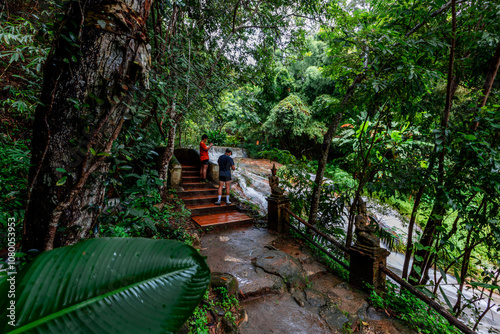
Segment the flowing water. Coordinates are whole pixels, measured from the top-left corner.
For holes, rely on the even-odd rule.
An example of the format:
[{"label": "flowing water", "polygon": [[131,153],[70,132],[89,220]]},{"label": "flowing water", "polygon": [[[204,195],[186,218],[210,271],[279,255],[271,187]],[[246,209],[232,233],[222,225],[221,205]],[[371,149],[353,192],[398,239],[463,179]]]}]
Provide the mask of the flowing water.
[{"label": "flowing water", "polygon": [[[238,149],[233,149],[233,158],[237,169],[233,172],[235,183],[234,189],[241,196],[247,200],[258,205],[260,213],[267,214],[267,202],[265,198],[270,195],[271,191],[268,181],[273,163],[272,161],[263,159],[253,159],[247,158],[245,151]],[[381,227],[400,237],[401,242],[406,242],[407,228],[407,219],[401,216],[397,211],[368,198],[363,198],[367,202],[368,210],[376,216],[380,223]],[[476,332],[483,334],[490,333],[500,333],[500,312],[497,310],[500,305],[500,296],[495,294],[493,298],[493,302],[496,306],[490,310],[482,320]],[[458,283],[453,275],[446,275],[445,283],[441,286],[452,306],[456,301]],[[402,271],[404,260],[404,255],[396,252],[392,252],[387,260],[387,265],[391,270],[400,275]],[[224,154],[225,147],[213,147],[209,153],[211,162],[216,163],[219,155]],[[429,274],[432,280],[439,279],[440,273],[430,269]],[[475,304],[482,310],[486,309],[487,301],[482,300]],[[472,311],[468,310],[462,318],[466,323],[471,317]],[[473,297],[471,290],[464,290],[464,296],[469,299]],[[276,163],[277,167],[282,166]]]}]

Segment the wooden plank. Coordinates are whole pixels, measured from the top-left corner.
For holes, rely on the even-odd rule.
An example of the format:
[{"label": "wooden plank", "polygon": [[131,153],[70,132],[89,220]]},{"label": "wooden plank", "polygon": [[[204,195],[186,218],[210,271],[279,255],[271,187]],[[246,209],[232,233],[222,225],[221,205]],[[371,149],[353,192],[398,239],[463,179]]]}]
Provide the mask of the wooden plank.
[{"label": "wooden plank", "polygon": [[[196,204],[186,205],[187,208],[191,210],[192,209],[198,209],[213,208],[225,207],[229,206],[225,204],[217,205],[214,203],[208,203],[206,204]],[[235,205],[231,203],[230,207]]]},{"label": "wooden plank", "polygon": [[213,188],[213,187],[211,188],[193,188],[185,190],[185,192],[195,192],[212,191],[217,191],[217,188]]},{"label": "wooden plank", "polygon": [[182,198],[183,201],[190,200],[198,200],[209,199],[213,199],[215,204],[215,201],[217,201],[218,197],[217,195],[207,195],[203,196],[195,196],[186,198]]},{"label": "wooden plank", "polygon": [[193,217],[192,218],[198,225],[202,226],[217,225],[222,224],[242,222],[246,221],[250,221],[253,219],[246,214],[235,211],[231,212],[228,212],[209,215],[205,215]]},{"label": "wooden plank", "polygon": [[206,215],[198,216],[195,220],[201,224],[215,223],[222,222],[228,222],[241,220],[250,218],[250,217],[242,213],[238,212],[227,212],[225,213],[219,213],[210,215]]},{"label": "wooden plank", "polygon": [[236,226],[242,224],[252,224],[253,222],[253,220],[249,218],[250,219],[245,219],[234,221],[222,222],[210,223],[198,224],[200,223],[196,222],[201,228],[213,227],[214,226],[235,225]]},{"label": "wooden plank", "polygon": [[208,183],[196,182],[183,182],[181,185],[184,187],[194,187],[192,188],[186,189],[187,191],[191,190],[202,189],[207,190],[205,189],[218,190],[214,186]]},{"label": "wooden plank", "polygon": [[217,196],[217,189],[199,189],[195,190],[189,189],[190,190],[185,190],[181,192],[178,194],[180,198],[184,200],[185,199],[196,197],[202,198],[211,197]]},{"label": "wooden plank", "polygon": [[195,170],[199,171],[200,169],[201,168],[197,166],[181,165],[182,169],[184,170],[193,171],[197,171]]}]

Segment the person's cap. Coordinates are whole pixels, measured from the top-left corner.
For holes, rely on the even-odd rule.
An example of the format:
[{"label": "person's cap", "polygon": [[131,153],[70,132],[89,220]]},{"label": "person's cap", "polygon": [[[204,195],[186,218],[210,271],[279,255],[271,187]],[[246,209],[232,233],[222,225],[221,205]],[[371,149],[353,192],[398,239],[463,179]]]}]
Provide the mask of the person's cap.
[{"label": "person's cap", "polygon": [[232,153],[231,149],[227,148],[226,148],[225,152],[228,153]]}]

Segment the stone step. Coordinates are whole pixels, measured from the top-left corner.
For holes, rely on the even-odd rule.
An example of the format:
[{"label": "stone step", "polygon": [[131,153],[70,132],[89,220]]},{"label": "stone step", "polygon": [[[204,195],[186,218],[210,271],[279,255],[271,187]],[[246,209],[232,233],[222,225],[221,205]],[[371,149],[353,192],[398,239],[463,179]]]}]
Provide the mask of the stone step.
[{"label": "stone step", "polygon": [[184,170],[183,168],[182,173],[182,178],[193,176],[201,177],[200,176],[200,169],[194,170]]},{"label": "stone step", "polygon": [[190,197],[184,198],[182,199],[186,206],[193,205],[204,205],[216,202],[218,198],[216,194],[211,196],[200,196]]},{"label": "stone step", "polygon": [[232,211],[236,211],[237,207],[233,204],[229,205],[224,204],[224,202],[220,205],[215,205],[214,202],[210,202],[212,203],[198,204],[188,205],[186,206],[191,212],[192,217],[197,216],[206,215],[224,212]]},{"label": "stone step", "polygon": [[193,188],[195,189],[190,189],[186,191],[183,191],[179,192],[179,198],[183,199],[183,200],[188,198],[195,197],[208,196],[212,196],[217,195],[217,189],[213,188],[212,189],[200,188]]},{"label": "stone step", "polygon": [[183,174],[185,172],[192,172],[196,171],[198,172],[200,171],[200,167],[199,166],[191,165],[181,165]]},{"label": "stone step", "polygon": [[235,211],[228,212],[213,214],[191,217],[203,230],[210,227],[215,228],[222,228],[230,225],[231,227],[249,225],[253,224],[253,219],[247,215],[243,213]]},{"label": "stone step", "polygon": [[181,177],[181,178],[183,182],[188,182],[186,181],[192,182],[201,181],[200,173],[196,172],[193,172],[193,175],[184,175],[184,172]]},{"label": "stone step", "polygon": [[199,181],[197,182],[193,182],[190,180],[189,179],[187,183],[183,178],[183,181],[181,185],[186,191],[194,189],[216,189],[212,184],[208,183],[204,183]]}]

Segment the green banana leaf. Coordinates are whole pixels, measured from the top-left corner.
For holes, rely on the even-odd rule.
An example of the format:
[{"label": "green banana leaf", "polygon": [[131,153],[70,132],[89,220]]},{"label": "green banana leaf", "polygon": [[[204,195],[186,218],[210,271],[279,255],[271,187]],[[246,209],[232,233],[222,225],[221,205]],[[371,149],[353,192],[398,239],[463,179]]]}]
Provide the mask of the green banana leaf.
[{"label": "green banana leaf", "polygon": [[16,327],[9,326],[7,308],[11,300],[6,296],[10,287],[5,278],[0,283],[0,333],[175,333],[192,313],[202,298],[210,281],[210,271],[204,258],[194,248],[173,240],[157,240],[137,238],[101,238],[84,241],[72,246],[64,247],[43,253],[22,271],[16,275]]}]

